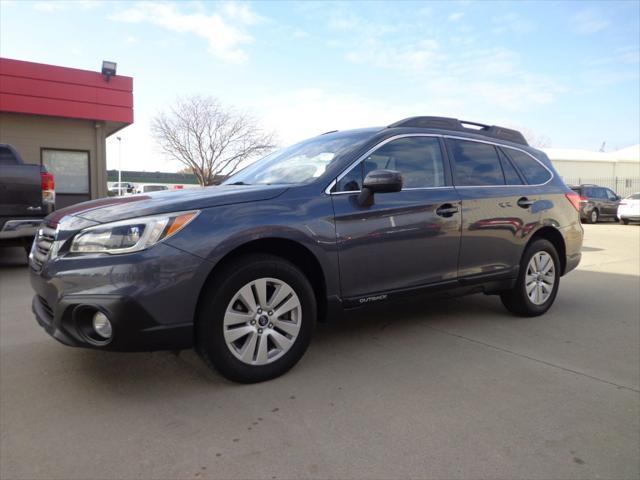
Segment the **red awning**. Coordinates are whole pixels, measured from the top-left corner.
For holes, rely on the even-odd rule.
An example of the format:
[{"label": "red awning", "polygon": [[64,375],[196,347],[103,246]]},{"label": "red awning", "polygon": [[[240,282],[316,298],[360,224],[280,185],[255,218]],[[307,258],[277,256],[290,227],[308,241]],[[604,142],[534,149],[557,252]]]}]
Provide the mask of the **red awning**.
[{"label": "red awning", "polygon": [[3,58],[0,58],[0,111],[93,120],[129,124],[133,123],[133,78],[124,76],[113,76],[108,81],[98,72],[62,67]]}]

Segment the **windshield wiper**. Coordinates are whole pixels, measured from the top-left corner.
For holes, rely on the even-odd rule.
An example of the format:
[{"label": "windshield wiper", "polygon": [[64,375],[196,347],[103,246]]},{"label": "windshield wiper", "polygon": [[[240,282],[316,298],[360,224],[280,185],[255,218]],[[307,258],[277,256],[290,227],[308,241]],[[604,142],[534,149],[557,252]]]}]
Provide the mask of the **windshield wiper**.
[{"label": "windshield wiper", "polygon": [[228,185],[251,185],[242,181],[238,181],[238,182],[231,183]]}]

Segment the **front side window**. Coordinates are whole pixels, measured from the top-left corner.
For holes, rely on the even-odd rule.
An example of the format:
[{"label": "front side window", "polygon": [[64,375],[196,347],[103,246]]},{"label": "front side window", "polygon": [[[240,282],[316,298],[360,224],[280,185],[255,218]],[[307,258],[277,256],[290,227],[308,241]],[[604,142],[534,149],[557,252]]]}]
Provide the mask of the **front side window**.
[{"label": "front side window", "polygon": [[504,185],[505,181],[496,148],[492,145],[478,142],[464,140],[448,139],[447,141],[454,160],[454,184],[460,186],[471,186]]},{"label": "front side window", "polygon": [[403,188],[425,188],[440,187],[445,185],[443,160],[439,140],[434,137],[427,137],[415,136],[413,137],[405,137],[390,141],[371,153],[338,181],[333,191],[342,192],[357,191],[361,189],[363,180],[370,172],[380,169],[398,170],[403,176]]},{"label": "front side window", "polygon": [[47,171],[53,174],[55,178],[56,188],[56,192],[62,194],[90,194],[89,181],[89,152],[83,151],[60,150],[52,149],[44,149],[42,152],[42,164],[46,167]]},{"label": "front side window", "polygon": [[516,166],[524,176],[529,185],[537,185],[546,183],[551,177],[550,172],[537,161],[529,155],[521,151],[509,148],[504,149],[507,154],[512,160]]},{"label": "front side window", "polygon": [[609,200],[612,201],[617,201],[618,199],[617,195],[612,191],[608,189],[606,189],[606,194]]}]

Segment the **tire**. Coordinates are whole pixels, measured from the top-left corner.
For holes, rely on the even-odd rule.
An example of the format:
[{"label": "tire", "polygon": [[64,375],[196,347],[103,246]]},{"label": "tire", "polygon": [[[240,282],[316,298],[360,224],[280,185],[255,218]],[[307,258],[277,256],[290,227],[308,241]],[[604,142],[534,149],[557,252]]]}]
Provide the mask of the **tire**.
[{"label": "tire", "polygon": [[628,225],[629,223],[629,219],[620,218],[620,223],[625,224],[623,225]]},{"label": "tire", "polygon": [[599,218],[599,212],[598,210],[594,208],[589,215],[586,220],[586,223],[592,224],[596,224],[598,222]]},{"label": "tire", "polygon": [[[557,295],[560,281],[560,271],[561,265],[558,254],[552,243],[544,239],[539,239],[533,241],[526,249],[522,257],[518,277],[513,289],[501,293],[501,300],[504,306],[511,312],[519,316],[532,317],[544,314],[552,305]],[[553,262],[553,275],[544,275],[540,277],[541,281],[540,287],[534,286],[531,294],[535,296],[538,289],[538,302],[534,302],[527,292],[527,282],[531,285],[531,280],[535,275],[528,276],[530,266],[533,258],[537,255],[541,255],[537,258],[550,258]],[[549,292],[545,292],[545,285],[548,289],[552,277],[553,281]]]},{"label": "tire", "polygon": [[[312,286],[302,271],[290,262],[277,256],[262,254],[250,254],[239,258],[221,269],[203,290],[196,320],[196,349],[207,365],[230,380],[241,383],[254,383],[268,380],[284,374],[298,362],[308,347],[316,324],[317,304]],[[261,303],[255,293],[259,290],[263,292]],[[266,300],[274,303],[271,310]],[[266,307],[260,314],[257,309],[262,307]]]}]

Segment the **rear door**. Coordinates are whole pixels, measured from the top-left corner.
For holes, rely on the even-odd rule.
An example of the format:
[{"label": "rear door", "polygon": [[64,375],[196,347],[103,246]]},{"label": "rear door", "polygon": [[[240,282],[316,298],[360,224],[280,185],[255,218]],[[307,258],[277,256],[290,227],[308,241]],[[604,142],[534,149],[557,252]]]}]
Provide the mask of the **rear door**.
[{"label": "rear door", "polygon": [[[365,296],[456,280],[461,224],[459,196],[451,185],[443,154],[441,141],[438,137],[423,135],[408,135],[385,141],[368,153],[340,176],[331,192],[335,215],[335,222],[340,268],[342,295],[346,301],[366,302]],[[404,188],[400,192],[376,194],[372,206],[360,206],[357,201],[363,178],[370,172],[382,168],[397,170],[403,174]]]},{"label": "rear door", "polygon": [[536,207],[539,195],[535,186],[528,185],[522,169],[516,169],[510,155],[521,152],[498,147],[490,142],[448,137],[446,141],[453,169],[453,182],[462,200],[462,233],[458,273],[461,281],[486,280],[512,277],[516,274],[523,248],[528,233],[534,230],[540,219],[540,212]]}]

